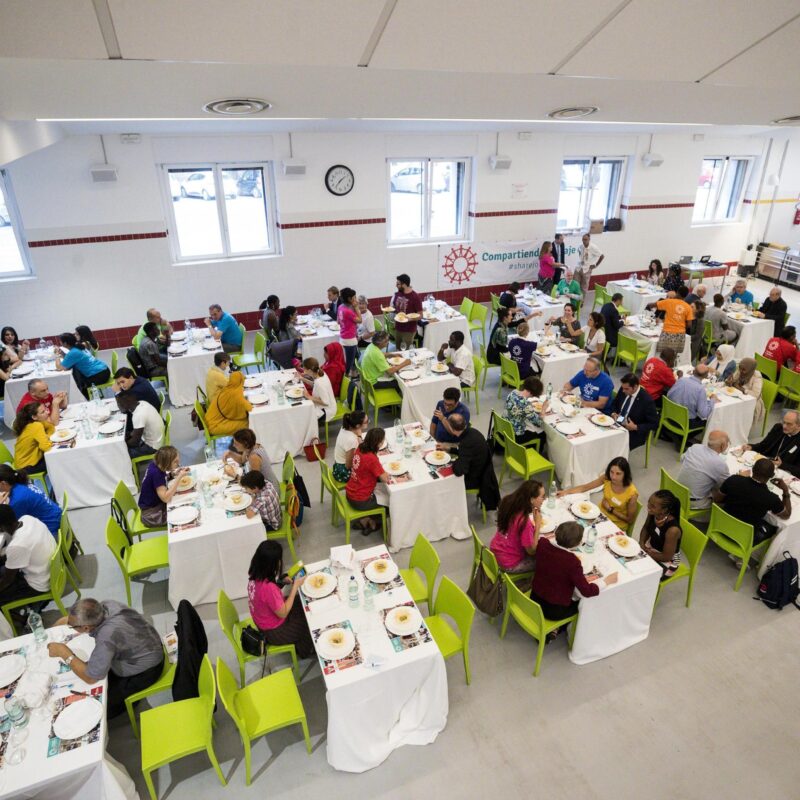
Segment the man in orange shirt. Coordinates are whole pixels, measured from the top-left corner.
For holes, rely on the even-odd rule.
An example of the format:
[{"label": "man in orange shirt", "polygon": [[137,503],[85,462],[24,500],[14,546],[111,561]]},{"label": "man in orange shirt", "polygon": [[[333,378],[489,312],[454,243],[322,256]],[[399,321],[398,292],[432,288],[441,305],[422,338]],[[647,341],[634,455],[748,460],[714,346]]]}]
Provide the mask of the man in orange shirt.
[{"label": "man in orange shirt", "polygon": [[665,313],[663,328],[656,347],[656,352],[660,353],[666,348],[670,348],[680,357],[685,345],[687,326],[694,318],[694,312],[691,306],[683,299],[688,293],[687,287],[683,286],[676,292],[668,292],[667,298],[648,305],[647,308],[654,308]]}]

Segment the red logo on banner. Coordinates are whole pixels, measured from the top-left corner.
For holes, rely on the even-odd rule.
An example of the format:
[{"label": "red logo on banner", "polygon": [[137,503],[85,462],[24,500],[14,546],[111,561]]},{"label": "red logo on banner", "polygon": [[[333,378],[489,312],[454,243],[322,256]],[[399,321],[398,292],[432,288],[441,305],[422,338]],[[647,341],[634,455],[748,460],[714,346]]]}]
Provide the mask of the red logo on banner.
[{"label": "red logo on banner", "polygon": [[445,256],[442,265],[442,269],[446,278],[453,284],[460,284],[469,280],[475,274],[478,264],[477,254],[468,246],[460,245],[452,248],[450,252]]}]

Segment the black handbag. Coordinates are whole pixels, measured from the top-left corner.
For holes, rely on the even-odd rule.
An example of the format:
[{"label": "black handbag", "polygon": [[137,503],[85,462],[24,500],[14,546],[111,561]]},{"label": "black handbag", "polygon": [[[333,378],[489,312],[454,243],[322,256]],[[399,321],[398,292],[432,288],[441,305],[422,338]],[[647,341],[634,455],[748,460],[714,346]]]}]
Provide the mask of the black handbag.
[{"label": "black handbag", "polygon": [[261,631],[254,627],[248,626],[241,629],[240,641],[242,650],[249,655],[263,659],[261,677],[265,675],[268,654],[267,643]]}]

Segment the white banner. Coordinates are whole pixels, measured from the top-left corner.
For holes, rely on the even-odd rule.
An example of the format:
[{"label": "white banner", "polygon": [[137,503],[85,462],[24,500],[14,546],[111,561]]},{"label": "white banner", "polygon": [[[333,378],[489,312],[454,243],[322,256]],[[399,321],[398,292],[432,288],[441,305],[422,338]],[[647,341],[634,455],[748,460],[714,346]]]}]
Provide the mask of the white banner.
[{"label": "white banner", "polygon": [[[542,240],[530,240],[519,242],[499,242],[446,245],[438,245],[437,288],[447,288],[486,285],[508,284],[514,281],[522,283],[535,281],[538,275],[539,250]],[[578,253],[575,245],[568,243],[565,248],[567,257]]]}]

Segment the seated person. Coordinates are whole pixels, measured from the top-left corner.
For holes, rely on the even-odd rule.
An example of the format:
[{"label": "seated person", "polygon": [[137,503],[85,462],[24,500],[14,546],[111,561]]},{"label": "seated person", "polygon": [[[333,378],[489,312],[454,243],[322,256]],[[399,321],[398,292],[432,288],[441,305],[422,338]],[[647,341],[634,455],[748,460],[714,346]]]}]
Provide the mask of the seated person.
[{"label": "seated person", "polygon": [[778,372],[782,368],[784,364],[791,364],[796,365],[800,358],[797,352],[797,347],[796,330],[794,326],[786,326],[780,335],[770,338],[767,343],[762,356],[776,361],[778,365]]},{"label": "seated person", "polygon": [[268,339],[277,339],[279,328],[279,319],[280,301],[277,295],[272,294],[265,300],[259,308],[262,312],[261,321],[261,325]]},{"label": "seated person", "polygon": [[18,470],[7,464],[0,464],[0,504],[7,503],[14,511],[18,518],[28,515],[36,518],[43,522],[54,537],[58,536],[62,513],[61,508],[36,486],[29,481],[25,470]]},{"label": "seated person", "polygon": [[[503,415],[511,424],[514,431],[516,443],[526,445],[538,441],[541,447],[545,440],[541,416],[548,412],[548,400],[543,402],[541,413],[537,412],[531,399],[541,397],[544,391],[541,380],[534,376],[529,376],[523,380],[519,389],[513,389],[506,398],[505,411]],[[530,430],[529,425],[539,429],[538,431]]]},{"label": "seated person", "polygon": [[680,470],[677,477],[677,481],[688,488],[690,496],[690,508],[694,510],[711,508],[713,492],[731,475],[725,457],[729,444],[728,434],[720,430],[711,430],[708,436],[707,442],[691,445],[684,453]]},{"label": "seated person", "polygon": [[30,350],[30,342],[26,340],[21,341],[15,329],[10,326],[4,326],[0,332],[0,352],[4,349],[9,352],[13,364],[19,363]]},{"label": "seated person", "polygon": [[502,292],[499,298],[499,304],[509,309],[514,313],[521,310],[518,304],[517,295],[521,288],[519,282],[513,281],[508,287],[506,291]]},{"label": "seated person", "polygon": [[222,347],[225,352],[239,352],[242,348],[243,342],[242,335],[237,322],[233,316],[223,311],[219,304],[212,304],[209,308],[209,315],[204,321],[211,335],[216,341],[221,342]]},{"label": "seated person", "polygon": [[735,284],[733,289],[729,297],[730,303],[740,303],[746,306],[752,306],[754,299],[753,295],[747,288],[747,282],[743,279],[738,279]]},{"label": "seated person", "polygon": [[18,403],[16,411],[18,412],[26,405],[32,402],[37,402],[44,406],[47,412],[49,421],[54,425],[58,424],[61,412],[67,408],[68,402],[67,393],[61,390],[54,395],[50,393],[48,385],[43,378],[34,378],[28,382],[27,391]]},{"label": "seated person", "polygon": [[62,357],[57,357],[55,364],[57,371],[67,371],[71,370],[77,386],[86,399],[89,399],[88,387],[92,385],[101,385],[107,383],[110,378],[110,371],[107,365],[82,348],[78,343],[77,337],[73,334],[67,332],[60,336],[62,348],[66,348],[68,352]]},{"label": "seated person", "polygon": [[437,449],[457,451],[457,457],[453,465],[454,474],[458,476],[464,476],[466,490],[480,488],[482,477],[487,465],[490,461],[490,452],[484,435],[469,424],[461,415],[453,414],[449,420],[451,430],[457,441],[453,443],[437,443]]},{"label": "seated person", "polygon": [[717,379],[725,381],[732,376],[736,369],[735,352],[734,346],[729,344],[721,344],[716,350],[713,356],[707,359],[707,363],[709,370]]},{"label": "seated person", "polygon": [[228,462],[232,461],[246,471],[256,471],[261,472],[267,482],[271,483],[280,495],[281,484],[273,469],[268,455],[263,445],[257,441],[256,434],[250,428],[243,428],[234,433],[228,449],[223,455],[222,460],[225,464],[224,471],[233,478],[240,473]]},{"label": "seated person", "polygon": [[661,396],[674,385],[678,377],[683,376],[680,371],[677,376],[674,370],[676,358],[675,352],[672,348],[664,347],[660,354],[647,359],[643,367],[640,385],[660,407]]},{"label": "seated person", "polygon": [[296,307],[290,305],[282,309],[279,316],[278,341],[299,341],[303,338],[297,327],[297,311]]},{"label": "seated person", "polygon": [[337,400],[332,387],[330,379],[326,373],[322,370],[316,358],[306,358],[303,362],[303,369],[301,373],[302,380],[306,388],[310,393],[311,400],[316,407],[318,422],[322,422],[335,416],[337,409]]},{"label": "seated person", "polygon": [[142,523],[151,528],[161,528],[167,525],[167,504],[171,501],[178,489],[180,479],[191,471],[189,467],[180,467],[180,458],[177,448],[166,445],[159,448],[155,453],[154,458],[148,465],[142,480],[138,503]]},{"label": "seated person", "polygon": [[601,486],[603,487],[603,497],[599,505],[602,512],[613,522],[625,531],[635,519],[637,510],[638,491],[633,483],[632,474],[628,460],[622,457],[616,457],[611,460],[604,471],[593,481],[568,489],[558,491],[557,496],[563,496],[590,491]]},{"label": "seated person", "polygon": [[508,357],[516,363],[518,367],[520,379],[526,379],[534,370],[533,363],[534,353],[537,348],[537,343],[527,338],[530,331],[529,326],[527,322],[523,322],[516,328],[516,336],[510,339],[508,343]]},{"label": "seated person", "polygon": [[130,417],[130,430],[126,432],[126,444],[131,458],[152,454],[164,444],[165,425],[160,415],[149,403],[143,402],[132,392],[122,392],[116,394],[116,400],[119,410]]},{"label": "seated person", "polygon": [[323,304],[324,312],[331,320],[336,321],[340,302],[340,292],[336,286],[331,286],[327,291],[327,301]]},{"label": "seated person", "polygon": [[662,567],[662,581],[674,574],[678,568],[681,556],[680,549],[682,534],[680,523],[681,508],[679,499],[669,490],[658,490],[649,497],[647,503],[647,517],[640,533],[640,547]]},{"label": "seated person", "polygon": [[756,368],[757,364],[755,358],[743,358],[739,362],[737,367],[733,374],[725,381],[727,385],[736,388],[746,396],[755,398],[756,404],[751,425],[756,426],[761,426],[765,411],[764,403],[762,398],[763,378],[760,371]]},{"label": "seated person", "polygon": [[469,409],[461,401],[461,391],[454,387],[447,387],[443,393],[443,399],[437,403],[430,426],[430,435],[438,442],[457,442],[458,438],[451,429],[448,418],[454,414],[462,415],[469,422],[470,416]]},{"label": "seated person", "polygon": [[282,522],[282,511],[278,492],[273,485],[266,480],[260,471],[251,470],[241,477],[240,484],[243,490],[252,497],[251,503],[246,510],[246,515],[250,520],[259,514],[266,531],[276,531],[280,529]]},{"label": "seated person", "polygon": [[99,349],[99,343],[89,327],[85,325],[78,325],[75,329],[75,333],[79,346],[93,353]]},{"label": "seated person", "polygon": [[541,508],[546,497],[544,487],[539,481],[525,480],[518,489],[502,498],[497,513],[497,530],[490,543],[489,547],[494,554],[501,570],[512,574],[530,572],[534,570],[536,547],[539,531],[543,526]]},{"label": "seated person", "polygon": [[591,357],[586,360],[582,371],[578,373],[562,387],[562,392],[570,393],[577,387],[580,391],[580,396],[584,407],[597,409],[608,414],[611,407],[611,399],[613,392],[613,382],[610,376],[601,370],[600,361]]},{"label": "seated person", "polygon": [[705,319],[711,322],[712,326],[712,347],[716,346],[722,343],[733,344],[738,337],[737,332],[731,327],[729,318],[723,309],[725,299],[722,294],[717,293],[713,297],[713,305],[707,307],[705,313]]},{"label": "seated person", "polygon": [[361,360],[361,372],[364,380],[376,389],[389,388],[398,388],[394,376],[399,370],[411,364],[410,359],[404,359],[402,363],[395,365],[389,365],[384,352],[389,343],[389,337],[387,331],[376,331],[371,343],[366,349]]},{"label": "seated person", "polygon": [[[754,527],[753,545],[756,545],[773,536],[778,528],[765,519],[767,513],[771,513],[780,519],[787,519],[791,516],[792,508],[789,489],[784,480],[774,478],[775,470],[775,463],[767,458],[756,461],[752,468],[751,476],[733,475],[726,479],[719,489],[713,491],[713,500],[732,516]],[[771,482],[781,490],[782,498],[770,491],[767,482]]]},{"label": "seated person", "polygon": [[58,620],[55,625],[68,625],[79,633],[87,633],[95,640],[95,647],[87,662],[70,649],[69,643],[49,643],[48,650],[50,657],[63,659],[79,679],[91,685],[108,678],[107,718],[111,719],[125,712],[124,702],[127,697],[153,685],[161,675],[164,664],[164,648],[159,632],[137,611],[114,600],[99,601],[92,598],[81,598],[70,608],[68,616]]},{"label": "seated person", "polygon": [[594,311],[589,314],[587,325],[587,329],[585,337],[584,348],[589,355],[601,361],[603,357],[606,343],[606,337],[604,329],[605,322],[601,313]]},{"label": "seated person", "polygon": [[622,426],[629,431],[629,448],[632,450],[646,444],[649,434],[657,428],[659,421],[659,414],[654,402],[648,393],[641,388],[638,377],[633,373],[627,373],[621,379],[620,390],[616,395],[612,404],[611,415]]},{"label": "seated person", "polygon": [[161,399],[149,380],[141,376],[136,375],[129,367],[121,367],[115,372],[114,376],[115,382],[113,388],[115,393],[123,391],[130,391],[138,397],[141,401],[149,403],[155,409],[160,413],[161,407]]},{"label": "seated person", "polygon": [[209,404],[206,413],[206,422],[211,435],[232,435],[241,429],[248,427],[249,413],[254,406],[244,397],[244,376],[242,372],[238,371],[232,373],[227,386],[221,389]]},{"label": "seated person", "polygon": [[133,346],[138,350],[145,335],[144,326],[149,322],[155,323],[157,327],[157,333],[156,340],[161,351],[165,351],[169,344],[174,331],[173,327],[169,321],[164,319],[159,311],[155,308],[149,308],[146,313],[146,321],[140,328],[133,340]]},{"label": "seated person", "polygon": [[562,315],[558,317],[553,317],[548,320],[548,324],[555,324],[558,329],[561,342],[568,342],[575,345],[578,341],[582,332],[579,320],[575,316],[574,308],[570,303],[566,303]]},{"label": "seated person", "polygon": [[359,348],[366,348],[371,341],[376,331],[375,319],[373,313],[369,310],[367,298],[363,295],[358,295],[358,308],[361,319],[357,329],[358,335],[358,344]]},{"label": "seated person", "polygon": [[800,411],[792,409],[783,412],[782,421],[775,424],[761,442],[750,445],[746,444],[741,446],[743,451],[751,450],[767,457],[773,461],[776,467],[784,470],[796,477],[800,477]]},{"label": "seated person", "polygon": [[573,278],[573,272],[570,268],[566,268],[564,276],[559,282],[556,287],[556,297],[568,297],[574,309],[577,309],[578,305],[582,300],[583,296],[579,282]]},{"label": "seated person", "polygon": [[507,353],[509,349],[508,344],[509,330],[515,328],[523,322],[523,320],[514,321],[510,310],[503,306],[499,306],[497,314],[498,318],[491,332],[489,343],[486,353],[486,358],[489,364],[500,365],[500,354]]},{"label": "seated person", "polygon": [[459,330],[455,330],[450,333],[448,344],[442,344],[436,357],[440,362],[449,359],[449,372],[460,379],[462,387],[473,387],[475,383],[475,372],[472,353],[465,344],[465,338],[463,332]]},{"label": "seated person", "polygon": [[342,346],[339,342],[331,342],[323,348],[325,360],[321,366],[322,371],[328,376],[334,395],[338,397],[340,393],[343,379],[349,373],[345,359],[345,352]]},{"label": "seated person", "polygon": [[[248,600],[250,615],[268,645],[282,645],[293,644],[299,658],[312,658],[315,653],[314,645],[303,610],[298,591],[306,576],[290,579],[283,573],[282,548],[279,542],[267,539],[258,545],[251,561],[248,572]],[[282,588],[290,586],[288,596],[284,599]]]},{"label": "seated person", "polygon": [[[378,481],[388,484],[392,482],[376,454],[383,448],[385,441],[385,432],[379,428],[372,428],[366,434],[353,455],[351,466],[351,474],[345,488],[345,494],[351,506],[360,511],[376,509],[380,506],[375,495],[375,488]],[[377,517],[371,516],[353,521],[353,526],[361,528],[364,535],[368,535],[370,531],[377,529],[380,525]]]},{"label": "seated person", "polygon": [[210,404],[216,397],[221,389],[227,387],[230,377],[230,357],[228,353],[223,352],[214,354],[214,364],[211,366],[206,374],[206,389],[207,403]]},{"label": "seated person", "polygon": [[781,295],[781,289],[775,286],[770,291],[768,296],[761,305],[758,310],[753,312],[753,315],[762,318],[773,320],[774,324],[774,335],[779,336],[784,327],[784,322],[787,311],[787,306],[786,302]]},{"label": "seated person", "polygon": [[162,377],[167,374],[167,356],[162,353],[158,343],[158,327],[155,322],[146,322],[143,327],[143,336],[140,340],[138,351],[143,366],[149,378]]},{"label": "seated person", "polygon": [[15,447],[14,460],[15,466],[19,469],[23,469],[32,474],[47,472],[45,453],[51,450],[53,444],[49,437],[55,432],[55,427],[49,420],[46,407],[42,404],[37,402],[32,402],[23,407],[21,411],[17,413],[12,428],[17,437]]},{"label": "seated person", "polygon": [[336,441],[334,454],[333,477],[340,483],[347,483],[351,474],[352,460],[356,450],[362,441],[367,429],[368,421],[367,414],[362,410],[355,410],[344,414],[341,423],[341,428]]},{"label": "seated person", "polygon": [[[539,537],[536,549],[536,566],[531,589],[530,596],[541,608],[546,619],[556,621],[573,616],[578,610],[578,600],[572,600],[576,590],[585,597],[593,597],[598,595],[602,587],[616,583],[618,579],[618,573],[614,572],[601,579],[591,583],[585,578],[581,562],[574,550],[581,545],[583,537],[583,528],[579,523],[572,521],[561,523],[555,530],[554,542],[543,536]],[[555,637],[559,631],[555,631],[548,635],[548,641]]]},{"label": "seated person", "polygon": [[703,364],[698,364],[690,374],[679,378],[667,394],[668,399],[687,408],[690,428],[700,428],[704,427],[714,408],[714,404],[720,401],[716,395],[709,397],[701,381],[709,375],[709,368]]}]

